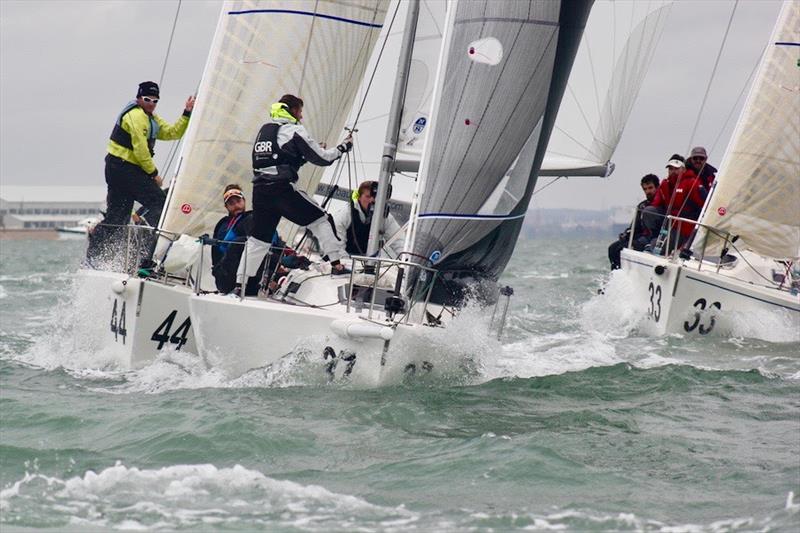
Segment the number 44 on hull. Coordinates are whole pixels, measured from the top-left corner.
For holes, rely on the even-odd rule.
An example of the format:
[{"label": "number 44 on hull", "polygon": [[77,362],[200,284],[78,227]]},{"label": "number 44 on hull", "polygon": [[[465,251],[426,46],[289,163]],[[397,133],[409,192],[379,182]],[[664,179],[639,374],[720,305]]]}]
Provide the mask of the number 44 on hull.
[{"label": "number 44 on hull", "polygon": [[[197,353],[188,307],[188,298],[192,291],[188,286],[168,284],[155,280],[139,278],[122,273],[81,269],[77,274],[78,294],[75,304],[81,317],[78,327],[86,331],[79,331],[80,341],[90,352],[121,368],[134,368],[143,366],[155,359],[162,351],[171,349],[192,353]],[[108,324],[98,328],[97,324]]]}]

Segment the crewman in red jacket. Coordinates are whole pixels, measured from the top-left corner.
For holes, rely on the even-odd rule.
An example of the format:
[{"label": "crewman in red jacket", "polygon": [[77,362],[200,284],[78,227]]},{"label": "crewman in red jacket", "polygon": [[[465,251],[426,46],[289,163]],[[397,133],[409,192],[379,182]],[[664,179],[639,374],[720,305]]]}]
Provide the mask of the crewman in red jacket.
[{"label": "crewman in red jacket", "polygon": [[[663,224],[668,224],[665,220],[665,215],[694,220],[698,219],[707,195],[707,191],[701,179],[691,170],[687,170],[682,157],[676,154],[671,157],[666,166],[668,170],[668,177],[662,181],[651,205],[645,208],[642,219],[645,225],[653,235],[658,235]],[[673,221],[671,242],[681,246],[691,235],[695,225],[687,222]]]}]

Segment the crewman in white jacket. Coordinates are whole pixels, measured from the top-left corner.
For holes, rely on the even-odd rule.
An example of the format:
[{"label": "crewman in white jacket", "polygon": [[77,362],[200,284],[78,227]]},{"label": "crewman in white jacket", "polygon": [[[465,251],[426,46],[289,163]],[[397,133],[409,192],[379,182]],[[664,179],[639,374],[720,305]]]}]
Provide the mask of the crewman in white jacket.
[{"label": "crewman in white jacket", "polygon": [[[333,217],[337,235],[341,238],[346,240],[346,252],[351,255],[366,255],[369,235],[378,185],[377,181],[364,181],[353,194],[350,202],[343,206],[333,213]],[[389,243],[383,250],[395,259],[403,249],[404,239],[398,235],[402,229],[390,212],[385,219],[385,233]]]}]

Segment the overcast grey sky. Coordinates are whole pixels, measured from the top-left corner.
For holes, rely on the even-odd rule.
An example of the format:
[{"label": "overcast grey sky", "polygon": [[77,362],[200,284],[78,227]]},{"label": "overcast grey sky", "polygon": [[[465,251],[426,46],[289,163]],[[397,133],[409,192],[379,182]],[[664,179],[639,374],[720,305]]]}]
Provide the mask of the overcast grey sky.
[{"label": "overcast grey sky", "polygon": [[[7,185],[104,185],[103,160],[107,138],[120,107],[135,94],[136,86],[143,79],[159,80],[178,0],[54,1],[22,1],[0,0],[0,183]],[[609,180],[578,178],[557,182],[534,197],[533,207],[603,208],[637,203],[641,194],[638,184],[641,176],[652,171],[662,177],[667,155],[685,151],[733,4],[730,0],[678,0],[671,9],[663,36],[614,159],[618,169]],[[781,3],[775,0],[740,0],[731,30],[694,142],[710,149],[773,28]],[[162,87],[159,114],[170,122],[179,115],[186,97],[196,90],[220,10],[220,1],[183,1]],[[710,154],[710,163],[719,164],[739,110]],[[168,145],[160,143],[156,161],[161,164],[168,151]]]}]

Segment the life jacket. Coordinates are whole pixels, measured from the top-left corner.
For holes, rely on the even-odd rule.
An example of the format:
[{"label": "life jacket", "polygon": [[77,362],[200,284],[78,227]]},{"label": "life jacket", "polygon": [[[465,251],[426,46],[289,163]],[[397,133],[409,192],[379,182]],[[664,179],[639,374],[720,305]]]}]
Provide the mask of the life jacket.
[{"label": "life jacket", "polygon": [[239,234],[237,226],[243,219],[245,213],[241,213],[233,218],[228,220],[226,224],[220,224],[218,233],[215,236],[216,239],[224,241],[229,241],[224,243],[217,243],[216,246],[218,252],[223,256],[227,251],[229,246],[228,242],[234,241],[239,237]]},{"label": "life jacket", "polygon": [[[128,149],[133,150],[131,134],[122,127],[122,120],[125,115],[134,109],[140,107],[136,101],[132,101],[127,104],[118,117],[110,136],[110,139],[116,143]],[[150,115],[148,115],[150,126],[147,141],[148,147],[151,157],[154,156],[154,152],[155,142],[158,134],[159,126],[156,120]]]},{"label": "life jacket", "polygon": [[[268,181],[286,181],[287,177],[289,181],[297,181],[297,171],[305,162],[304,158],[295,156],[281,149],[278,143],[278,134],[281,124],[270,122],[261,127],[254,143],[252,153],[252,161],[253,169],[257,179],[262,176]],[[283,169],[278,168],[279,172],[275,177],[257,172],[272,167],[284,167]]]},{"label": "life jacket", "polygon": [[359,211],[354,202],[350,201],[351,223],[347,231],[346,250],[349,254],[362,255],[366,254],[369,236],[371,221],[362,222]]}]

